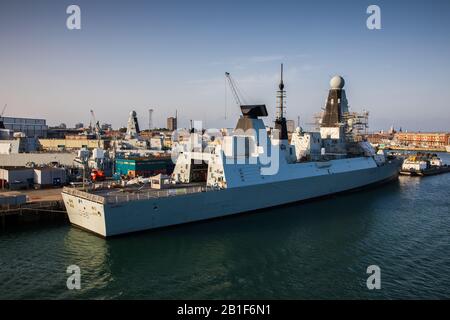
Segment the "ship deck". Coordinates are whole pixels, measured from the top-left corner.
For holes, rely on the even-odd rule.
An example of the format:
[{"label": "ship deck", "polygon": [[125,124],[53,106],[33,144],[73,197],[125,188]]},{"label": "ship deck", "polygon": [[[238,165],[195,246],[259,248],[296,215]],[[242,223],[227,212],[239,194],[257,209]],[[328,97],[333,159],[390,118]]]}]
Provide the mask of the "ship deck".
[{"label": "ship deck", "polygon": [[195,183],[171,185],[169,188],[161,189],[153,189],[149,186],[128,186],[124,188],[100,189],[84,191],[78,189],[65,187],[62,192],[77,197],[104,204],[111,204],[156,198],[175,196],[183,195],[208,191],[211,188],[207,188],[204,182],[198,182],[200,183]]}]

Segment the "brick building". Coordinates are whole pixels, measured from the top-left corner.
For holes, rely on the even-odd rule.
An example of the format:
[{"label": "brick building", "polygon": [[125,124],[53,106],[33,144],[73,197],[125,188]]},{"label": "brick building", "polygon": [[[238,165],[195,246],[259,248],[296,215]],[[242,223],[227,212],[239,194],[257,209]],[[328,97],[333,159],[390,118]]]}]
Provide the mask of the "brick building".
[{"label": "brick building", "polygon": [[450,145],[450,132],[399,132],[394,134],[394,140],[398,143],[403,145],[426,146],[441,147],[445,147],[446,145]]}]

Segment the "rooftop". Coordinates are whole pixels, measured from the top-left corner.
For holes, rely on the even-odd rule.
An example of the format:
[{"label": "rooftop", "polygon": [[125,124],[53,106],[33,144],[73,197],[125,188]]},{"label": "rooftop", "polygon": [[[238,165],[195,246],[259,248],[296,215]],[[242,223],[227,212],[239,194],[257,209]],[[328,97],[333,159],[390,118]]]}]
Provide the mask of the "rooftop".
[{"label": "rooftop", "polygon": [[0,169],[9,170],[19,170],[32,169],[34,168],[23,166],[0,166]]}]

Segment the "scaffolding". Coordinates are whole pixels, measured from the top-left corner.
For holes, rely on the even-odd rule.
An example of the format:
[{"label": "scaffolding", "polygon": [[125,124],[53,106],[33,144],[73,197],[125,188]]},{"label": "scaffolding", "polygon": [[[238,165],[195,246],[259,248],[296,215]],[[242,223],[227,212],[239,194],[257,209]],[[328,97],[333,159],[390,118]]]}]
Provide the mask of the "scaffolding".
[{"label": "scaffolding", "polygon": [[314,113],[312,118],[312,122],[307,122],[306,125],[310,127],[314,131],[320,131],[321,124],[324,112],[323,110],[320,112]]},{"label": "scaffolding", "polygon": [[342,116],[343,124],[345,128],[345,136],[347,141],[360,141],[364,140],[364,137],[367,136],[368,130],[368,123],[369,111],[364,111],[360,113],[354,112],[344,112]]}]

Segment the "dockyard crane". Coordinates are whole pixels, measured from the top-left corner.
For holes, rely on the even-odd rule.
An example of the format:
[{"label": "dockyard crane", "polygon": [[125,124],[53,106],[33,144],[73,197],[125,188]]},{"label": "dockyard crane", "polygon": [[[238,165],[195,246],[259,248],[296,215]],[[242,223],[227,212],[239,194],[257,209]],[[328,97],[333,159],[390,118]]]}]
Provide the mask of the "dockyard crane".
[{"label": "dockyard crane", "polygon": [[95,126],[96,122],[95,114],[93,110],[91,108],[90,112],[94,126]]},{"label": "dockyard crane", "polygon": [[93,110],[91,109],[90,111],[94,125],[94,132],[97,136],[98,139],[100,135],[100,126],[99,121],[97,121]]},{"label": "dockyard crane", "polygon": [[3,121],[3,114],[5,113],[7,106],[7,104],[5,104],[0,114],[0,129],[5,129]]},{"label": "dockyard crane", "polygon": [[0,118],[3,118],[3,114],[4,114],[7,107],[7,104],[5,104],[3,108],[1,113],[0,114]]},{"label": "dockyard crane", "polygon": [[229,72],[225,72],[225,76],[228,81],[230,87],[233,94],[235,100],[239,107],[240,105],[241,107],[243,101],[245,105],[245,100],[243,99],[242,94],[239,89],[237,85],[235,80],[234,80]]}]

